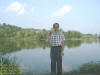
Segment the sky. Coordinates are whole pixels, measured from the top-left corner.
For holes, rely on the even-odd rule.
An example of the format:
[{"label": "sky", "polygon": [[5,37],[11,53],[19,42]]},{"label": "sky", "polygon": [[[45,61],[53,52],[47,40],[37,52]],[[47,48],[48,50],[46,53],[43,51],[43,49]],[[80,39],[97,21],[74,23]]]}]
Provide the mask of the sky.
[{"label": "sky", "polygon": [[0,0],[0,23],[4,23],[15,25],[23,28],[27,28],[44,29],[51,29],[54,23],[56,23],[56,22],[60,24],[60,28],[64,30],[64,31],[73,30],[79,31],[83,33],[95,33],[99,34],[100,32],[100,28],[99,30],[100,24],[100,0]]}]

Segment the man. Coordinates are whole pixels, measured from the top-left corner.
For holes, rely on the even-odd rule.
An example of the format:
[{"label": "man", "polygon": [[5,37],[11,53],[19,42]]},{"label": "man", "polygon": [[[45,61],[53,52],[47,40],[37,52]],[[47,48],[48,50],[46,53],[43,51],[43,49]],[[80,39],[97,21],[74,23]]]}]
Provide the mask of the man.
[{"label": "man", "polygon": [[[60,32],[59,29],[59,24],[58,23],[54,23],[53,26],[54,31],[53,32],[48,34],[46,40],[47,44],[49,41],[51,49],[50,51],[51,63],[51,75],[62,75],[62,56],[64,56],[64,44],[65,38],[63,32]],[[56,63],[57,65],[57,74],[56,71]]]}]

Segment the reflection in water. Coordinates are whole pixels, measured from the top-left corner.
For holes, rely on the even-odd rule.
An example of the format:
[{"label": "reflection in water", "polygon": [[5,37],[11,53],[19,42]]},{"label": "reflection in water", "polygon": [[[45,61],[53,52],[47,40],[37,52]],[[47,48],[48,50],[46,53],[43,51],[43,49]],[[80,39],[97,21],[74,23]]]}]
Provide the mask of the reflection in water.
[{"label": "reflection in water", "polygon": [[73,69],[69,66],[63,63],[62,64],[63,70],[64,72],[68,72],[72,70]]},{"label": "reflection in water", "polygon": [[[20,51],[22,49],[30,49],[39,48],[43,48],[45,51],[45,48],[49,47],[49,44],[45,43],[45,41],[33,40],[0,40],[0,52],[2,52],[4,54],[13,52]],[[100,43],[100,40],[66,40],[65,42],[65,46],[67,46],[69,48],[79,47],[82,43],[86,43],[90,44],[95,43]]]},{"label": "reflection in water", "polygon": [[[43,71],[50,72],[47,70],[51,70],[48,68],[50,67],[49,54],[50,53],[49,50],[50,49],[48,44],[44,41],[26,40],[0,40],[0,53],[4,54],[3,55],[3,56],[8,54],[8,55],[10,54],[11,56],[15,56],[22,61],[19,63],[22,64],[25,66],[27,66],[31,68],[36,72],[41,72],[41,71],[45,72]],[[98,45],[100,44],[100,40],[66,40],[65,45],[65,49],[66,47],[64,57],[63,68],[64,72],[67,72],[73,69],[73,67],[79,66],[77,65],[80,64],[87,63],[84,61],[88,61],[87,62],[92,60],[97,61],[99,57],[99,52],[98,52],[100,48]],[[91,48],[85,45],[90,44],[92,48]],[[45,68],[44,70],[44,66],[48,66]],[[82,57],[83,59],[83,60],[81,59]],[[69,49],[71,50],[68,50]]]},{"label": "reflection in water", "polygon": [[65,46],[66,44],[68,48],[77,47],[81,45],[83,41],[81,40],[68,40],[65,42]]}]

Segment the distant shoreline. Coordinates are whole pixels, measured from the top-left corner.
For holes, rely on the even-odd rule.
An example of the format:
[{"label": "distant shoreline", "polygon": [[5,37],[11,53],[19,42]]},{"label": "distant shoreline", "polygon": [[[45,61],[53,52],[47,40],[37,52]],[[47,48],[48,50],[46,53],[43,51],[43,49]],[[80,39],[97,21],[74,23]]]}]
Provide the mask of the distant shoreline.
[{"label": "distant shoreline", "polygon": [[[26,38],[0,38],[0,40],[38,40],[38,39]],[[72,38],[70,39],[65,39],[68,40],[99,40],[99,38]],[[46,39],[40,39],[40,40],[44,41]]]}]

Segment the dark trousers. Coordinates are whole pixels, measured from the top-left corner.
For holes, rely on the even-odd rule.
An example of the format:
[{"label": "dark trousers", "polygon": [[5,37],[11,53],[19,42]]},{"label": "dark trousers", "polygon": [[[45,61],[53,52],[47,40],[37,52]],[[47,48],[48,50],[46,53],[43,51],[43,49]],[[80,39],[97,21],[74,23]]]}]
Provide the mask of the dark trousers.
[{"label": "dark trousers", "polygon": [[[50,56],[51,58],[51,75],[62,75],[62,56],[60,55],[61,51],[61,46],[51,46]],[[57,69],[57,73],[56,71]],[[56,69],[56,67],[57,67],[57,68]]]}]

